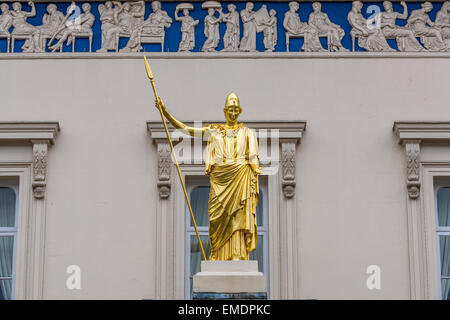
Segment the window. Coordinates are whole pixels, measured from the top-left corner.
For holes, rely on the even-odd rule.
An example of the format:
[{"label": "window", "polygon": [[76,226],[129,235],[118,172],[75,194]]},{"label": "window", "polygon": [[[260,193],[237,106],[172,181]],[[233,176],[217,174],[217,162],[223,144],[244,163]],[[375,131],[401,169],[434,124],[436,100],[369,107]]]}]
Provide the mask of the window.
[{"label": "window", "polygon": [[[210,247],[208,235],[208,202],[210,186],[207,177],[190,177],[187,180],[187,188],[198,229],[207,257],[209,257],[210,251]],[[267,281],[269,280],[268,245],[268,214],[267,210],[268,206],[267,183],[267,176],[260,176],[260,191],[257,209],[258,241],[256,250],[250,254],[250,260],[257,260],[259,271],[265,274]],[[185,298],[192,298],[192,288],[193,276],[200,271],[201,251],[188,209],[186,205],[186,237],[185,290]],[[269,288],[269,281],[266,286]]]},{"label": "window", "polygon": [[14,298],[15,270],[15,251],[17,240],[17,224],[18,216],[17,212],[18,204],[18,189],[15,179],[10,179],[6,180],[0,180],[0,300],[10,300]]},{"label": "window", "polygon": [[437,247],[439,263],[438,262],[440,279],[440,297],[444,300],[450,300],[450,187],[448,184],[444,187],[436,187],[436,225]]}]

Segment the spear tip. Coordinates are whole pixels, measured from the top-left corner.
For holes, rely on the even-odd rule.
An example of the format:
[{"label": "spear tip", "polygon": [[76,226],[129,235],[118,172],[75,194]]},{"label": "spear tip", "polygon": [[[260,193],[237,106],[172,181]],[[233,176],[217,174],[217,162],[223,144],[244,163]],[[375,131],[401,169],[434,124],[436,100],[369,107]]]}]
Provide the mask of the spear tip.
[{"label": "spear tip", "polygon": [[144,57],[144,60],[147,73],[149,79],[152,80],[154,77],[147,59],[145,55]]}]

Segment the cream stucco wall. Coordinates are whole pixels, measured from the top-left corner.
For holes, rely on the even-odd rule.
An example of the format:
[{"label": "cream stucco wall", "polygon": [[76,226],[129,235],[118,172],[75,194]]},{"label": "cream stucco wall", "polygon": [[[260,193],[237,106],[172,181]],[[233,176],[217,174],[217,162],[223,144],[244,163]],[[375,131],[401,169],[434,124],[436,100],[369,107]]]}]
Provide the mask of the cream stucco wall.
[{"label": "cream stucco wall", "polygon": [[[151,64],[156,77],[159,92],[174,115],[183,120],[221,119],[225,95],[234,89],[238,94],[244,109],[242,120],[307,120],[307,130],[297,151],[296,192],[298,204],[298,237],[300,252],[300,298],[388,299],[409,298],[405,157],[392,132],[394,120],[449,120],[448,91],[450,58],[404,58],[344,57],[339,58],[227,58],[223,59],[191,58],[152,59]],[[146,120],[158,120],[159,115],[153,107],[153,95],[145,74],[142,57],[119,58],[53,59],[9,58],[0,60],[1,121],[60,121],[61,131],[49,154],[45,263],[44,298],[153,298],[155,294],[155,210],[158,199],[156,186],[157,172],[156,151],[146,130]],[[382,289],[370,291],[366,287],[366,267],[373,263],[382,268]],[[66,290],[66,266],[78,264],[82,271],[82,290]]]}]

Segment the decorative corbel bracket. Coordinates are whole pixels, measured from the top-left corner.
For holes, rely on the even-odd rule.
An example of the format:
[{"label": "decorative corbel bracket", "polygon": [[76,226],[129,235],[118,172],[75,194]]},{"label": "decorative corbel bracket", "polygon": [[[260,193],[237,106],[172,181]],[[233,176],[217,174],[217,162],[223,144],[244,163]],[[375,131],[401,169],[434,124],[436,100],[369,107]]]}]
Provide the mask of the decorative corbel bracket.
[{"label": "decorative corbel bracket", "polygon": [[407,170],[407,187],[408,195],[411,199],[415,199],[419,198],[420,194],[421,181],[420,176],[420,140],[405,140],[403,143],[405,147],[406,154]]},{"label": "decorative corbel bracket", "polygon": [[170,145],[167,143],[158,143],[157,147],[158,153],[158,179],[157,186],[159,191],[159,195],[161,199],[168,199],[170,195],[171,191],[171,161],[172,163]]},{"label": "decorative corbel bracket", "polygon": [[296,147],[297,141],[293,140],[294,141],[285,141],[281,142],[281,168],[282,176],[281,174],[282,182],[282,190],[285,197],[289,199],[295,197],[295,188],[296,184],[295,177],[296,155]]},{"label": "decorative corbel bracket", "polygon": [[33,140],[33,158],[32,169],[33,173],[32,177],[32,185],[34,197],[37,199],[43,199],[45,196],[46,182],[47,184],[46,177],[47,165],[48,141],[37,141]]}]

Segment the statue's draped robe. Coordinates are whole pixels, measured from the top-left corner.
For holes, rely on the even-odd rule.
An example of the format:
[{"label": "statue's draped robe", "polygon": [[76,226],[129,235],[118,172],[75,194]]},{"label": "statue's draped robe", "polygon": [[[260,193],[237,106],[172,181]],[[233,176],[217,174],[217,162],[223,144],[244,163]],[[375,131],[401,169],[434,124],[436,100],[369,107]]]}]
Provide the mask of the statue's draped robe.
[{"label": "statue's draped robe", "polygon": [[240,123],[236,129],[225,129],[224,125],[214,124],[207,127],[208,141],[206,159],[206,168],[205,173],[210,176],[211,187],[209,198],[209,234],[211,246],[211,253],[210,260],[248,260],[250,252],[256,249],[257,242],[257,231],[256,210],[259,194],[258,173],[254,172],[259,168],[259,161],[257,140],[254,132]]}]

